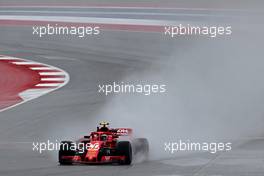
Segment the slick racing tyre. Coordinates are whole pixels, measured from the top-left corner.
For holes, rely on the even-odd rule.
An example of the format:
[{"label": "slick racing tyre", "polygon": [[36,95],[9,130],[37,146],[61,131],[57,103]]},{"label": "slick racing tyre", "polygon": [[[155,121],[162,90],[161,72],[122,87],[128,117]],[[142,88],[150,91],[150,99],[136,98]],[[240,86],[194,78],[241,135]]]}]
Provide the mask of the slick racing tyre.
[{"label": "slick racing tyre", "polygon": [[120,161],[119,163],[123,165],[130,165],[132,162],[132,147],[130,142],[128,141],[121,141],[117,143],[117,150],[119,154],[119,155],[124,156],[125,156],[125,161]]},{"label": "slick racing tyre", "polygon": [[60,165],[70,165],[72,164],[72,160],[63,159],[62,157],[65,156],[74,156],[76,152],[75,150],[72,150],[74,143],[71,141],[62,141],[60,144],[60,148],[58,157]]}]

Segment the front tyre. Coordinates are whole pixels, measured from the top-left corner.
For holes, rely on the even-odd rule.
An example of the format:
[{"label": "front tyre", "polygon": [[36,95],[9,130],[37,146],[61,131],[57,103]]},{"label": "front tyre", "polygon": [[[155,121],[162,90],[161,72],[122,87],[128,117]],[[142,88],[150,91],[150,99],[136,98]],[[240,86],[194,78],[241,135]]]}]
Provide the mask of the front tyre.
[{"label": "front tyre", "polygon": [[75,144],[71,141],[62,141],[60,144],[60,148],[58,156],[58,158],[60,165],[70,165],[72,164],[72,160],[67,159],[63,159],[63,156],[74,156],[76,152],[73,149],[72,151],[72,146]]},{"label": "front tyre", "polygon": [[130,165],[132,162],[132,147],[130,142],[128,141],[121,141],[117,143],[117,150],[119,154],[119,155],[124,156],[125,156],[125,160],[124,161],[120,161],[120,164],[125,165]]}]

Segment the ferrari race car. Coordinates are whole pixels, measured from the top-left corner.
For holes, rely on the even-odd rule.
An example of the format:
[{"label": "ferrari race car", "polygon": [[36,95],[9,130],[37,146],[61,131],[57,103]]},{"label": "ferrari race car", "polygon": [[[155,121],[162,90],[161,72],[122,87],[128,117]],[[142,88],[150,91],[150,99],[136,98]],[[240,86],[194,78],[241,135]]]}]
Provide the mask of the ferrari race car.
[{"label": "ferrari race car", "polygon": [[139,155],[145,159],[147,158],[149,149],[149,145],[147,139],[143,138],[132,138],[132,129],[128,128],[115,128],[111,129],[107,126],[110,124],[106,122],[102,122],[95,132],[91,132],[89,136],[85,136],[75,142],[69,141],[61,141],[60,146],[58,157],[60,165],[83,164],[89,164],[112,163],[117,163],[123,165],[130,165],[132,162],[132,158]]}]

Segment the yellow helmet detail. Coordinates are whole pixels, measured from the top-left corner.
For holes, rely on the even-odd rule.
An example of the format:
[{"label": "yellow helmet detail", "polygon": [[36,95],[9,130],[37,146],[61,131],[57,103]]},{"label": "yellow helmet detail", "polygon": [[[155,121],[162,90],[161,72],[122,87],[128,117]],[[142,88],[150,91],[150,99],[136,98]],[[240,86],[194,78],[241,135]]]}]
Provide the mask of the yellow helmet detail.
[{"label": "yellow helmet detail", "polygon": [[104,122],[100,122],[100,126],[105,127],[107,127],[109,124],[109,122],[108,122],[102,121]]}]

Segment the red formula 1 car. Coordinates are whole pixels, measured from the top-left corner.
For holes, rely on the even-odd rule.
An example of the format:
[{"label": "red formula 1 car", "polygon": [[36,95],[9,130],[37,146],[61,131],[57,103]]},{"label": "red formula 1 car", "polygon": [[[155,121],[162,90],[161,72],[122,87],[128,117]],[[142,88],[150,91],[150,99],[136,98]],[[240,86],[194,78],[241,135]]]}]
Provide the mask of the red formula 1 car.
[{"label": "red formula 1 car", "polygon": [[109,124],[110,123],[102,122],[95,132],[91,132],[90,136],[85,136],[76,142],[68,141],[62,141],[60,145],[59,156],[58,155],[60,165],[68,165],[76,163],[79,164],[87,164],[114,163],[118,163],[124,165],[130,165],[132,162],[132,158],[138,154],[142,157],[147,158],[149,147],[147,139],[143,138],[132,138],[132,129],[128,128],[116,128],[112,129],[108,128]]}]

